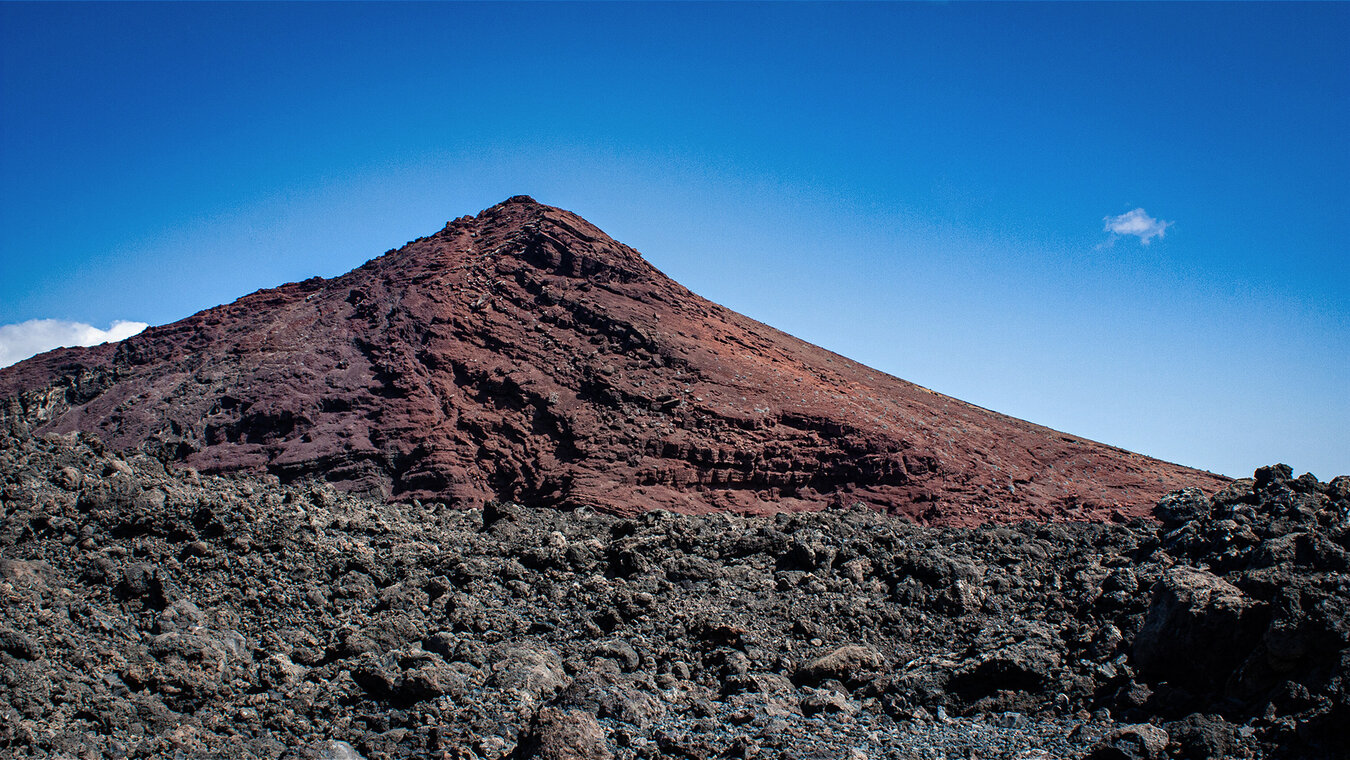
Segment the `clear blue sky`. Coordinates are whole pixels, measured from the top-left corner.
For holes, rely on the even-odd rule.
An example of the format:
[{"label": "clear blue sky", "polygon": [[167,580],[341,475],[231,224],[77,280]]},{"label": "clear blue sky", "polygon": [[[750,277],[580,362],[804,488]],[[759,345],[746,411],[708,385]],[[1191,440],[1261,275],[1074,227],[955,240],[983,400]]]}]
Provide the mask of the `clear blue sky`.
[{"label": "clear blue sky", "polygon": [[[337,273],[519,192],[580,213],[703,296],[880,369],[983,406],[1172,461],[1238,476],[1277,460],[1327,479],[1350,468],[1350,4],[808,4],[2,5],[0,15],[0,325],[52,317],[106,327],[113,319],[164,323],[280,282]],[[1138,209],[1162,236],[1109,234],[1105,221]]]}]

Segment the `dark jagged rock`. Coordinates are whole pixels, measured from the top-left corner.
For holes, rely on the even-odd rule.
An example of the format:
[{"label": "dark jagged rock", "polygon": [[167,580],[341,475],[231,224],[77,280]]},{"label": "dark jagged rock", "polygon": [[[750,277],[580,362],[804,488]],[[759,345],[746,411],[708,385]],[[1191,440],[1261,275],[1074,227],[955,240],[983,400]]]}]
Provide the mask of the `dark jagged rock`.
[{"label": "dark jagged rock", "polygon": [[611,760],[612,754],[608,748],[605,733],[593,715],[577,710],[563,710],[550,707],[540,710],[521,742],[516,757],[522,760]]},{"label": "dark jagged rock", "polygon": [[394,503],[343,494],[322,481],[282,484],[273,476],[202,476],[141,454],[121,455],[88,436],[0,438],[0,755],[19,757],[505,758],[514,757],[821,757],[1142,758],[1331,760],[1350,754],[1350,580],[1337,559],[1350,547],[1350,477],[1326,483],[1276,470],[1260,481],[1242,479],[1212,498],[1172,494],[1159,509],[1189,500],[1182,522],[1079,523],[930,527],[855,508],[771,516],[646,514],[631,517],[504,504],[464,511],[433,501]]},{"label": "dark jagged rock", "polygon": [[1213,691],[1223,686],[1233,674],[1245,654],[1253,649],[1267,623],[1264,607],[1232,584],[1208,572],[1185,566],[1168,569],[1157,584],[1153,600],[1143,626],[1135,641],[1133,657],[1143,672],[1154,678],[1171,682],[1192,690]]},{"label": "dark jagged rock", "polygon": [[94,431],[117,450],[143,449],[207,472],[266,471],[288,480],[319,476],[347,490],[475,507],[497,500],[632,514],[644,510],[769,512],[861,503],[932,523],[966,524],[1024,519],[1102,519],[1144,515],[1164,493],[1183,486],[1222,489],[1226,480],[1057,432],[966,404],[865,367],[699,298],[578,216],[518,196],[330,280],[315,278],[262,291],[112,345],[54,351],[0,371],[0,425],[21,433]]}]

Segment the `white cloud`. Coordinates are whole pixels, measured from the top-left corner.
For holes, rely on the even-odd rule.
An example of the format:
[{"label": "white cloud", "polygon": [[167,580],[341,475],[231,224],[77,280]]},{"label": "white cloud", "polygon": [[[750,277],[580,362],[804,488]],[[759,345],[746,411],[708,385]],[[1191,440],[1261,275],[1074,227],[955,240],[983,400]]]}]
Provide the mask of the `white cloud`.
[{"label": "white cloud", "polygon": [[1150,216],[1140,207],[1126,213],[1115,216],[1104,217],[1104,230],[1111,233],[1111,238],[1107,241],[1108,245],[1115,242],[1120,236],[1133,235],[1139,238],[1141,244],[1148,245],[1154,237],[1163,238],[1166,230],[1173,222],[1156,219]]},{"label": "white cloud", "polygon": [[115,320],[107,330],[102,330],[87,324],[70,321],[50,319],[37,319],[16,324],[0,325],[0,367],[8,366],[33,356],[59,347],[90,346],[112,341],[119,341],[137,334],[149,326],[145,322]]}]

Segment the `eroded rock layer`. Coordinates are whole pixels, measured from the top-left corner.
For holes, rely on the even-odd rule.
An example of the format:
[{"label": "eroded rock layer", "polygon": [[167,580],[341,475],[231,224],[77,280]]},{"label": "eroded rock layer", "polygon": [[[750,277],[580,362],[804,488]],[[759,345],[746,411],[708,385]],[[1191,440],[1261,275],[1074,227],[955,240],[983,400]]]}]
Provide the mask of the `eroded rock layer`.
[{"label": "eroded rock layer", "polygon": [[285,479],[317,475],[349,490],[473,505],[492,499],[624,513],[660,508],[683,512],[800,510],[856,502],[929,521],[962,524],[1023,519],[1089,519],[1143,514],[1162,494],[1179,487],[1221,488],[1226,480],[989,412],[863,366],[700,298],[579,217],[521,196],[447,226],[333,280],[316,278],[259,292],[110,346],[54,351],[0,371],[3,422],[18,433],[93,431],[119,450],[146,447],[205,471],[266,470]]}]

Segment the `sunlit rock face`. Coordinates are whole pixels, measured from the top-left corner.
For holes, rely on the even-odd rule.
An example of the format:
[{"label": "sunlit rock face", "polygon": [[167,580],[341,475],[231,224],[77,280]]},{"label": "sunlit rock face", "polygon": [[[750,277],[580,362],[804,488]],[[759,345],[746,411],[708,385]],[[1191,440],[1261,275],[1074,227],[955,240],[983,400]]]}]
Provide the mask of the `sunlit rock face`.
[{"label": "sunlit rock face", "polygon": [[929,522],[963,524],[1026,519],[1103,519],[1145,515],[1162,494],[1181,487],[1223,488],[1224,479],[1078,438],[973,406],[865,367],[700,298],[575,214],[517,196],[332,279],[316,278],[258,292],[112,345],[51,352],[0,371],[0,421],[18,432],[95,432],[117,450],[144,447],[203,471],[266,470],[286,480],[316,475],[350,491],[471,506],[496,498],[546,506],[631,513],[660,508],[683,512],[804,510],[857,503]]}]

